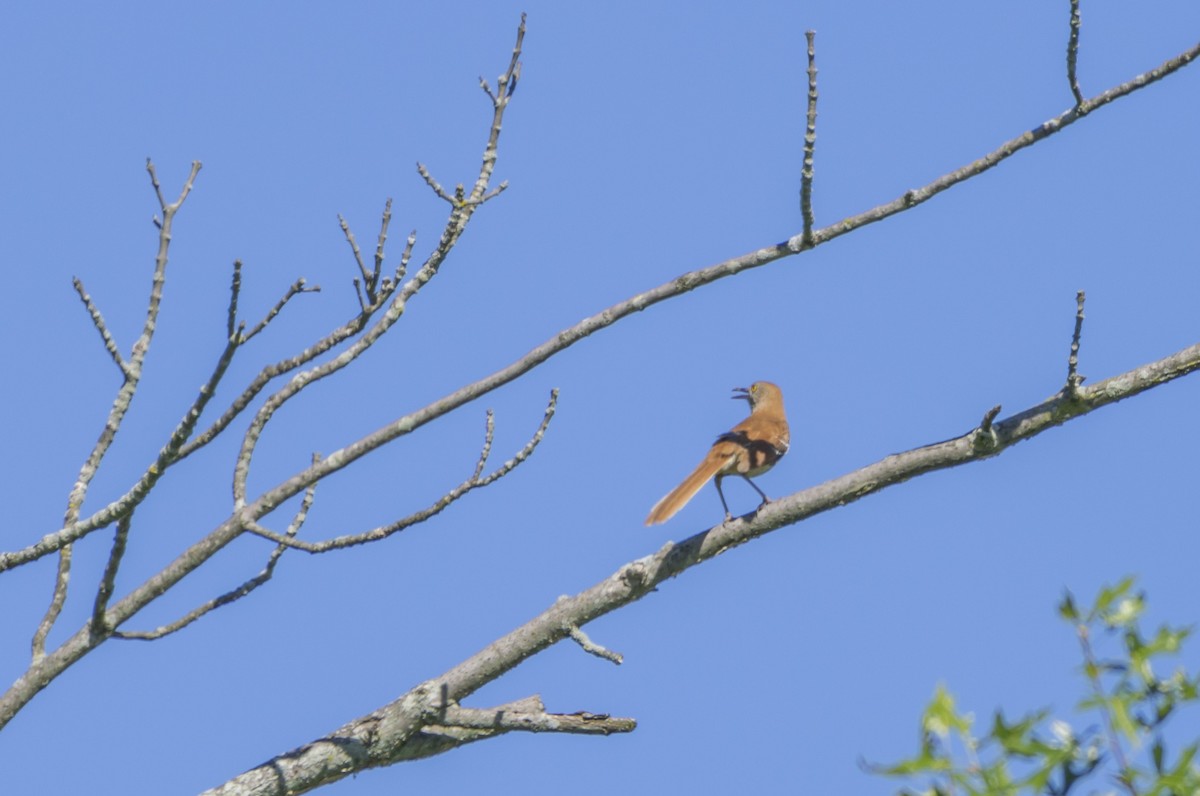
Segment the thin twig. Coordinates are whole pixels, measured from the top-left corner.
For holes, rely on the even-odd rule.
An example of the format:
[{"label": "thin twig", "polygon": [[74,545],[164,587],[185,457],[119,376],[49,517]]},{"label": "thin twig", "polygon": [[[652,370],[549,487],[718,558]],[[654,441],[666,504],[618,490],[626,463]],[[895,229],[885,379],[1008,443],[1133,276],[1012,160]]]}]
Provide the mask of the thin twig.
[{"label": "thin twig", "polygon": [[385,257],[385,248],[391,217],[392,200],[390,197],[386,200],[381,222],[374,259],[374,269],[372,275],[372,285],[378,288],[382,271],[382,267]]},{"label": "thin twig", "polygon": [[241,342],[245,343],[265,329],[268,325],[282,310],[287,303],[297,294],[308,293],[316,293],[321,291],[320,286],[307,287],[305,278],[300,277],[288,287],[284,294],[260,321],[248,332],[241,337]]},{"label": "thin twig", "polygon": [[234,339],[234,335],[238,332],[238,305],[240,296],[242,279],[241,273],[243,265],[241,259],[236,259],[234,263],[231,283],[230,298],[227,311],[227,339]]},{"label": "thin twig", "polygon": [[1084,319],[1084,312],[1085,292],[1081,290],[1077,292],[1077,309],[1074,329],[1068,362],[1068,371],[1065,389],[1068,396],[1072,397],[1076,395],[1080,386],[1084,381],[1086,377],[1079,375],[1077,371],[1081,332]]},{"label": "thin twig", "polygon": [[536,432],[519,452],[485,477],[480,476],[490,453],[494,428],[492,412],[488,410],[484,444],[471,476],[463,482],[443,495],[428,507],[385,526],[381,526],[362,533],[344,535],[318,542],[292,539],[269,530],[251,522],[247,522],[245,527],[248,532],[282,545],[315,554],[331,551],[382,540],[402,530],[430,519],[473,490],[487,486],[506,475],[529,458],[540,443],[556,410],[558,390],[554,388],[541,422]]},{"label": "thin twig", "polygon": [[623,655],[608,649],[592,641],[582,629],[575,625],[571,625],[567,628],[570,638],[578,643],[584,651],[618,665],[623,664]]},{"label": "thin twig", "polygon": [[[272,578],[277,562],[287,549],[287,545],[279,544],[272,550],[262,571],[236,588],[202,604],[175,621],[149,631],[115,631],[112,637],[126,640],[155,640],[178,631],[214,610],[234,602],[246,596]],[[313,483],[306,489],[300,507],[285,532],[286,538],[294,538],[304,524],[313,501],[317,484]],[[319,460],[319,454],[313,454],[313,463]]]},{"label": "thin twig", "polygon": [[[355,237],[344,217],[339,214],[337,217],[341,228],[347,241],[351,247],[353,256],[358,268],[368,299],[368,304],[374,303],[374,282],[363,260],[362,254]],[[363,302],[360,294],[360,304]]]},{"label": "thin twig", "polygon": [[416,240],[416,230],[413,230],[408,236],[404,250],[393,276],[393,283],[398,285],[402,282],[407,271],[407,267],[412,255]]},{"label": "thin twig", "polygon": [[456,204],[455,199],[449,195],[441,185],[432,176],[427,169],[422,163],[418,162],[417,167],[418,172],[425,182],[435,193],[438,196],[453,206]]},{"label": "thin twig", "polygon": [[977,430],[973,445],[976,452],[981,453],[989,452],[995,449],[998,439],[993,424],[1003,407],[998,403],[985,413]]},{"label": "thin twig", "polygon": [[1077,110],[1082,109],[1085,103],[1077,77],[1078,46],[1081,27],[1080,0],[1070,0],[1070,30],[1067,51],[1067,77],[1070,89],[1075,100],[1075,106]]},{"label": "thin twig", "polygon": [[129,378],[129,370],[102,315],[93,302],[90,295],[86,292],[80,278],[73,277],[72,282],[75,289],[86,309],[94,325],[101,337],[102,343],[124,378]]},{"label": "thin twig", "polygon": [[133,515],[132,511],[125,515],[118,521],[109,557],[99,584],[94,602],[91,622],[92,634],[99,636],[107,634],[111,629],[104,624],[109,602],[115,589],[115,580],[125,553]]},{"label": "thin twig", "polygon": [[818,93],[817,88],[817,70],[815,64],[815,30],[806,31],[808,66],[807,72],[808,80],[806,127],[804,142],[804,154],[801,178],[801,207],[803,223],[802,239],[811,246],[814,219],[812,204],[812,189],[814,174],[814,155],[816,136],[816,125]]}]

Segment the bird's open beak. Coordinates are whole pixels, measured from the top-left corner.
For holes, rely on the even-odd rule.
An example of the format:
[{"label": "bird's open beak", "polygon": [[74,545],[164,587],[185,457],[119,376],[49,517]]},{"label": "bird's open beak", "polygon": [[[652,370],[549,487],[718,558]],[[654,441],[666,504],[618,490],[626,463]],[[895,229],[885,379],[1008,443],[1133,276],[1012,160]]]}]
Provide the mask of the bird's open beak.
[{"label": "bird's open beak", "polygon": [[742,387],[733,388],[734,395],[730,397],[733,399],[744,399],[749,401],[751,397],[749,389]]}]

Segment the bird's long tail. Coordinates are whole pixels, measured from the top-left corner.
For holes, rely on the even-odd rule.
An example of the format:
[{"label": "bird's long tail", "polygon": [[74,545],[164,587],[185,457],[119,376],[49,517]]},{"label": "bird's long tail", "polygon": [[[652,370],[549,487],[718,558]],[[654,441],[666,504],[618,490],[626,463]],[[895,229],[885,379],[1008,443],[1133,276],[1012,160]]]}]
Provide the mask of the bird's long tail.
[{"label": "bird's long tail", "polygon": [[721,470],[725,463],[723,458],[710,453],[684,481],[655,504],[645,522],[648,526],[666,522],[688,503],[693,496],[715,475]]}]

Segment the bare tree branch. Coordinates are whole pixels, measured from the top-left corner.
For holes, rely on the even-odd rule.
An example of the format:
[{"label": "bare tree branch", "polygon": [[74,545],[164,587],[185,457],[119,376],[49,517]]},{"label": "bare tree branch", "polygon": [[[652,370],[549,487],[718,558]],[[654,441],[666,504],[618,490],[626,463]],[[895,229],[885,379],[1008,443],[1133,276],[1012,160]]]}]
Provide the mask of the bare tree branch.
[{"label": "bare tree branch", "polygon": [[812,204],[812,192],[814,173],[814,154],[816,138],[816,111],[818,98],[817,83],[817,70],[815,64],[815,30],[806,31],[808,66],[807,72],[808,80],[807,107],[803,162],[801,174],[801,208],[803,224],[802,239],[807,244],[811,244],[814,219]]},{"label": "bare tree branch", "polygon": [[540,425],[532,437],[520,451],[487,476],[481,477],[491,450],[494,426],[491,409],[487,413],[485,441],[473,473],[468,479],[446,493],[428,507],[389,524],[362,533],[345,535],[319,542],[311,542],[277,534],[252,522],[246,522],[246,531],[281,545],[316,554],[382,540],[400,531],[431,518],[471,491],[486,486],[503,477],[529,458],[540,443],[556,410],[558,389],[551,391],[551,396]]},{"label": "bare tree branch", "polygon": [[[212,611],[236,601],[246,596],[271,579],[278,561],[287,548],[286,544],[278,544],[272,551],[263,570],[257,575],[236,588],[202,604],[175,621],[149,631],[114,631],[112,637],[130,640],[155,640],[180,630]],[[314,483],[306,490],[299,509],[285,532],[285,538],[294,538],[304,524],[314,499],[317,484]],[[320,458],[318,454],[313,455],[314,462]]]},{"label": "bare tree branch", "polygon": [[602,581],[572,597],[560,597],[549,609],[438,677],[423,682],[392,703],[352,721],[319,740],[274,759],[210,791],[205,796],[278,796],[303,793],[366,768],[408,760],[405,750],[409,743],[423,744],[422,729],[437,723],[441,705],[455,704],[589,622],[651,594],[663,583],[730,549],[823,512],[841,506],[923,474],[989,458],[1016,444],[1096,409],[1133,396],[1200,369],[1199,343],[1175,354],[1079,390],[1073,400],[1062,393],[991,426],[998,444],[981,452],[974,444],[982,429],[974,429],[958,437],[891,456],[853,472],[769,503],[751,514],[717,525],[678,543],[669,542],[657,552],[624,565]]},{"label": "bare tree branch", "polygon": [[590,637],[578,626],[570,625],[567,629],[570,638],[578,643],[584,651],[618,665],[622,664],[624,659],[622,654],[610,650],[592,641]]},{"label": "bare tree branch", "polygon": [[[785,241],[684,274],[668,282],[609,307],[560,332],[504,368],[391,423],[327,457],[324,461],[295,475],[261,496],[262,503],[275,505],[304,490],[308,484],[343,467],[383,445],[515,379],[593,333],[650,306],[737,273],[798,253],[803,245],[801,233]],[[988,170],[1019,151],[1050,136],[1109,103],[1145,87],[1189,65],[1200,53],[1200,44],[1152,69],[1085,102],[1085,111],[1070,110],[1009,141],[975,161],[886,203],[813,232],[813,247],[926,202],[935,195]],[[180,459],[212,439],[235,418],[270,380],[303,364],[355,333],[365,321],[360,316],[300,355],[265,368],[219,420],[180,451]],[[0,554],[0,572],[33,561],[115,520],[118,513],[115,502],[82,521],[65,525],[26,548]]]},{"label": "bare tree branch", "polygon": [[1077,69],[1078,47],[1081,24],[1080,4],[1078,0],[1070,0],[1070,31],[1067,52],[1067,75],[1068,83],[1076,104],[1076,109],[1081,109],[1085,103],[1077,77]]},{"label": "bare tree branch", "polygon": [[[81,467],[78,477],[69,495],[63,523],[66,529],[76,524],[90,484],[122,423],[139,385],[143,364],[157,326],[174,217],[191,191],[202,164],[195,160],[178,198],[174,203],[168,204],[163,196],[153,163],[147,158],[147,169],[163,215],[159,227],[159,243],[144,326],[141,334],[132,347],[130,357],[122,363],[123,380],[95,446]],[[31,658],[36,662],[45,655],[45,641],[64,605],[70,578],[71,554],[67,547],[59,545],[60,557],[51,601],[35,632],[31,644]]]},{"label": "bare tree branch", "polygon": [[443,709],[434,727],[457,727],[469,729],[488,729],[604,735],[634,731],[637,722],[629,718],[613,718],[606,714],[579,712],[571,714],[553,714],[542,711],[532,712],[515,711],[502,709],[486,709],[468,708],[455,705]]},{"label": "bare tree branch", "polygon": [[[983,158],[886,204],[819,230],[687,274],[616,305],[561,332],[509,366],[397,420],[333,453],[251,500],[244,494],[245,475],[258,436],[273,412],[306,384],[345,365],[397,320],[409,298],[428,282],[463,232],[474,208],[500,190],[489,190],[503,113],[518,78],[522,23],[511,65],[492,96],[494,114],[480,172],[472,188],[455,187],[450,217],[432,254],[403,287],[396,286],[381,319],[335,360],[300,374],[268,400],[248,431],[239,460],[241,491],[235,512],[158,573],[106,608],[101,622],[88,622],[48,655],[35,644],[34,662],[0,698],[0,726],[4,726],[34,695],[105,639],[93,633],[95,626],[116,629],[292,497],[377,448],[514,379],[597,330],[656,303],[733,274],[772,262],[915,206],[1061,130],[1088,113],[1180,69],[1200,54],[1200,46],[1019,136]],[[1200,352],[1195,347],[1144,368],[1078,391],[1069,400],[1062,394],[1015,417],[974,430],[961,438],[892,457],[848,476],[768,505],[750,520],[741,519],[632,563],[593,589],[559,602],[550,611],[434,681],[430,681],[376,714],[369,727],[360,721],[346,726],[355,734],[344,759],[323,747],[320,758],[299,754],[287,762],[301,764],[299,779],[284,778],[299,791],[369,765],[381,765],[481,738],[487,730],[459,727],[431,736],[440,709],[453,704],[592,619],[639,598],[656,584],[736,544],[932,469],[954,466],[998,453],[1013,443],[1102,405],[1140,392],[1197,368]],[[24,550],[0,555],[0,572],[57,550],[69,562],[70,542],[126,516],[140,497],[127,495],[83,520],[77,517],[87,480],[62,527]],[[209,431],[171,452],[173,462],[212,439],[277,375],[295,369],[365,329],[370,317],[363,313],[296,357],[278,363],[283,370],[264,369]],[[164,263],[171,218],[196,175],[197,163],[178,204],[166,206],[152,168],[150,174],[164,211],[159,262]],[[161,285],[157,277],[150,305],[156,314]],[[142,334],[130,360],[145,355]],[[62,594],[70,572],[60,565]],[[148,473],[156,479],[162,469],[155,464]],[[825,505],[826,492],[841,491]],[[267,772],[279,778],[282,767]]]},{"label": "bare tree branch", "polygon": [[1085,292],[1081,290],[1077,294],[1077,308],[1074,328],[1068,361],[1068,371],[1064,389],[1067,397],[1074,397],[1085,378],[1077,373],[1078,359],[1080,340],[1084,318],[1084,312]]},{"label": "bare tree branch", "polygon": [[105,614],[115,586],[115,579],[125,552],[133,515],[132,511],[123,516],[117,523],[114,540],[94,601],[92,616],[92,627],[94,635],[105,635],[111,630],[104,625]]},{"label": "bare tree branch", "polygon": [[93,302],[91,297],[85,290],[81,280],[75,276],[72,281],[74,287],[85,307],[93,323],[100,335],[105,348],[125,379],[129,377],[129,370],[99,310]]},{"label": "bare tree branch", "polygon": [[374,304],[374,294],[371,276],[363,260],[362,254],[355,237],[344,217],[339,214],[337,218],[346,239],[351,248],[353,257],[358,267],[361,278],[368,295],[368,304]]},{"label": "bare tree branch", "polygon": [[301,277],[290,285],[284,294],[260,321],[248,332],[242,336],[240,343],[245,343],[264,330],[273,319],[282,311],[284,307],[295,295],[303,293],[314,293],[322,291],[320,286],[307,287],[305,278]]},{"label": "bare tree branch", "polygon": [[374,266],[370,278],[370,283],[373,291],[378,288],[380,281],[383,264],[385,260],[385,245],[391,218],[392,199],[390,197],[386,200],[381,222],[374,259]]}]

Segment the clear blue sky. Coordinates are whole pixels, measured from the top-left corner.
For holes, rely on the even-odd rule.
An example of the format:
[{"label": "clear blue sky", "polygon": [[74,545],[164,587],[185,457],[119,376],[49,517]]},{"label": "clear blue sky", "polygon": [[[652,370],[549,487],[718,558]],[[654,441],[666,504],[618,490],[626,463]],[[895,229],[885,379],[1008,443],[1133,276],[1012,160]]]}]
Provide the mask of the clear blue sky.
[{"label": "clear blue sky", "polygon": [[[265,363],[292,352],[353,313],[353,264],[335,218],[341,212],[369,246],[386,197],[395,197],[390,254],[414,227],[421,258],[438,235],[445,211],[414,171],[420,159],[444,185],[474,179],[491,109],[475,81],[504,69],[522,9],[529,12],[523,78],[506,120],[497,174],[511,189],[480,212],[453,256],[385,341],[342,375],[288,406],[266,433],[250,486],[262,490],[304,466],[311,450],[328,452],[503,365],[582,317],[683,273],[797,234],[805,29],[817,29],[821,90],[815,207],[820,227],[921,186],[1067,109],[1067,3],[503,3],[29,4],[8,8],[0,40],[5,115],[0,226],[7,383],[3,396],[3,550],[19,549],[57,526],[80,463],[98,435],[118,380],[69,282],[82,277],[126,351],[140,328],[156,242],[144,157],[153,156],[167,194],[176,194],[194,158],[205,166],[178,220],[161,326],[134,409],[84,510],[104,505],[149,463],[221,348],[231,261],[245,260],[243,312],[256,317],[299,275],[319,285],[241,354],[217,403]],[[644,514],[744,412],[728,390],[764,378],[783,387],[792,422],[793,452],[758,483],[773,496],[788,494],[900,451],[966,432],[996,402],[1015,413],[1058,391],[1065,373],[1076,289],[1089,291],[1080,370],[1095,382],[1200,340],[1196,186],[1200,183],[1200,67],[1190,67],[914,210],[807,253],[673,299],[584,341],[518,382],[379,452],[323,485],[304,533],[311,539],[366,529],[424,506],[471,471],[488,407],[496,409],[496,462],[524,445],[553,386],[562,389],[558,414],[536,457],[508,478],[384,544],[321,556],[285,555],[272,584],[168,640],[106,644],[37,697],[0,737],[5,793],[195,793],[374,709],[627,562],[721,519],[711,487],[665,527],[643,528]],[[1085,596],[1128,573],[1149,590],[1154,618],[1197,621],[1196,422],[1200,378],[1191,377],[1051,431],[990,461],[921,478],[733,551],[587,628],[595,640],[627,656],[619,668],[560,644],[474,696],[479,708],[540,692],[550,710],[607,712],[639,719],[635,734],[606,738],[509,735],[426,761],[363,774],[321,792],[362,796],[405,792],[890,794],[896,787],[858,768],[915,752],[919,713],[940,681],[985,723],[994,708],[1069,710],[1078,697],[1076,642],[1053,609],[1065,587]],[[1085,3],[1079,77],[1089,96],[1151,68],[1200,39],[1200,6],[1193,2]],[[178,467],[140,510],[118,592],[131,590],[228,513],[233,438]],[[10,683],[27,665],[29,639],[50,595],[54,562],[49,559],[0,577],[0,682]],[[130,625],[139,629],[166,621],[258,572],[269,546],[245,539]],[[72,597],[52,643],[82,623],[111,537],[107,530],[78,547]],[[731,483],[735,511],[749,511],[755,496]]]}]

